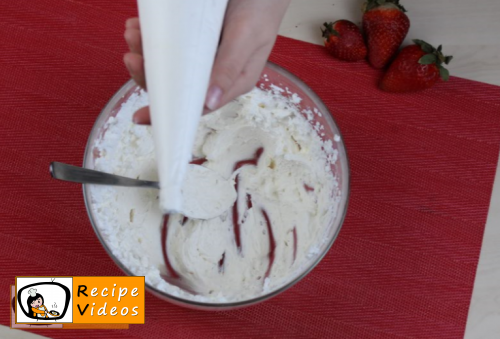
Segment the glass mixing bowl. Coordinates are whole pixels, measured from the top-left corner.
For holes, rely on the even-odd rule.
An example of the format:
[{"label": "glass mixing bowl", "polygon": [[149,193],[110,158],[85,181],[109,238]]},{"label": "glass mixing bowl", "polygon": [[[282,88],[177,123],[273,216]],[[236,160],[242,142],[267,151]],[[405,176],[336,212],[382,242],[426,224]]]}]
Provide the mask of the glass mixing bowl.
[{"label": "glass mixing bowl", "polygon": [[[341,190],[340,201],[337,214],[327,229],[327,240],[320,245],[317,256],[309,261],[308,265],[299,270],[289,282],[281,287],[266,294],[247,300],[233,302],[219,303],[195,301],[168,294],[146,283],[147,290],[162,299],[181,306],[198,309],[209,310],[225,310],[243,307],[258,303],[277,295],[285,291],[303,278],[318,264],[328,251],[335,240],[341,228],[346,214],[349,195],[349,170],[348,159],[344,143],[337,125],[328,109],[315,93],[304,83],[291,73],[273,63],[268,62],[261,78],[257,86],[268,90],[272,84],[286,90],[282,93],[285,97],[295,93],[303,99],[298,106],[303,110],[309,109],[313,111],[318,110],[322,114],[314,114],[314,118],[310,123],[314,125],[318,122],[324,127],[322,139],[332,141],[334,147],[338,152],[338,159],[332,166],[333,173],[337,176],[339,186]],[[99,155],[94,143],[105,134],[105,123],[111,117],[116,116],[124,102],[135,92],[140,90],[131,79],[113,96],[97,118],[89,137],[84,156],[84,167],[93,169],[95,160]],[[92,203],[91,196],[89,189],[90,185],[84,185],[83,189],[85,202],[90,221],[98,237],[108,254],[127,275],[134,275],[120,260],[115,257],[100,231],[99,220],[91,207]]]}]

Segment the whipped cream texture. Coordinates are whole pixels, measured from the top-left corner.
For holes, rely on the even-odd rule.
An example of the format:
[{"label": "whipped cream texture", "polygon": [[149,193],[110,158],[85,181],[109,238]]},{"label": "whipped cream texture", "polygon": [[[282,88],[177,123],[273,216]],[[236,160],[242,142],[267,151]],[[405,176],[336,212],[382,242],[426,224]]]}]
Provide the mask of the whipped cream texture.
[{"label": "whipped cream texture", "polygon": [[[337,152],[331,140],[322,140],[319,127],[308,122],[308,112],[301,112],[297,106],[300,100],[296,95],[286,98],[279,89],[267,91],[256,88],[219,110],[201,118],[192,152],[194,163],[217,173],[234,187],[235,203],[217,216],[204,220],[173,213],[164,221],[158,201],[158,190],[99,186],[91,187],[92,207],[97,218],[97,225],[112,252],[133,274],[146,276],[147,283],[162,291],[187,299],[216,303],[251,299],[279,288],[296,278],[319,254],[319,249],[327,240],[326,236],[337,213],[341,194],[337,179],[331,169],[337,161]],[[150,127],[134,125],[131,121],[132,111],[147,104],[147,94],[142,91],[132,95],[123,105],[117,116],[108,120],[106,133],[95,145],[101,156],[94,161],[96,169],[121,175],[156,181],[157,175],[154,144]],[[200,194],[206,195],[208,210],[213,209],[210,205],[210,191],[218,188],[209,186],[200,188]],[[175,286],[175,279],[179,279],[193,294]],[[183,187],[188,187],[190,182],[188,177]]]}]

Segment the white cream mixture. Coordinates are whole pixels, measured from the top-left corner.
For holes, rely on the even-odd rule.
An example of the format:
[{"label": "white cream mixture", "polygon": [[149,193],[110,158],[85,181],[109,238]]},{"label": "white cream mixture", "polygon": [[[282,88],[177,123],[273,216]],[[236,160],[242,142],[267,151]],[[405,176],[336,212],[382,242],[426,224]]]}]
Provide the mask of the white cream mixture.
[{"label": "white cream mixture", "polygon": [[[278,288],[292,280],[319,254],[318,250],[325,241],[325,235],[337,212],[340,196],[337,180],[331,171],[331,165],[337,161],[337,152],[330,141],[323,142],[315,129],[293,104],[301,101],[295,96],[287,100],[278,91],[268,92],[256,88],[218,111],[201,118],[193,153],[200,163],[234,183],[238,193],[236,204],[217,217],[207,220],[188,219],[181,215],[170,215],[168,225],[165,246],[170,269],[166,267],[162,251],[162,216],[158,201],[158,190],[93,186],[91,192],[97,224],[114,255],[136,275],[146,275],[146,282],[160,290],[188,299],[218,303],[250,299]],[[147,93],[141,92],[134,95],[124,104],[116,117],[109,120],[104,137],[95,144],[101,155],[95,162],[96,169],[116,174],[150,180],[157,180],[154,144],[150,127],[135,125],[130,121],[134,110],[147,104]],[[190,294],[166,282],[161,275],[177,276],[197,295]]]}]

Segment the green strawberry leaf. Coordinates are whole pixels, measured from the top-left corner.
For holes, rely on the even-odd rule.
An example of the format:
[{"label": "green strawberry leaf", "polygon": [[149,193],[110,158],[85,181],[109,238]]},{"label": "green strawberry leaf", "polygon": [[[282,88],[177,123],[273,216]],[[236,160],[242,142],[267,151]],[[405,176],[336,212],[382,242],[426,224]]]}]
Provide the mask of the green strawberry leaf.
[{"label": "green strawberry leaf", "polygon": [[418,62],[421,64],[426,65],[432,64],[437,62],[437,59],[435,54],[430,54],[432,53],[428,54],[427,54],[420,58]]},{"label": "green strawberry leaf", "polygon": [[453,58],[453,56],[446,56],[445,59],[445,64],[449,64]]},{"label": "green strawberry leaf", "polygon": [[388,2],[390,2],[397,6],[403,13],[408,11],[404,8],[405,7],[401,5],[399,0],[391,0]]},{"label": "green strawberry leaf", "polygon": [[427,53],[431,53],[435,52],[435,48],[431,45],[423,41],[422,40],[422,44],[421,46],[423,51]]},{"label": "green strawberry leaf", "polygon": [[403,6],[399,4],[399,0],[367,0],[363,6],[363,12],[367,12],[378,7],[383,6],[387,4],[393,4],[395,8],[396,7],[399,8],[402,12],[406,12],[406,10]]},{"label": "green strawberry leaf", "polygon": [[407,12],[406,8],[402,5],[398,3],[400,2],[398,0],[397,5],[402,12],[405,13]]},{"label": "green strawberry leaf", "polygon": [[421,47],[422,50],[427,53],[434,53],[436,50],[433,46],[426,42],[422,40],[416,39],[414,39],[413,42]]},{"label": "green strawberry leaf", "polygon": [[441,78],[443,79],[441,80],[448,81],[449,79],[449,71],[445,68],[441,66],[439,68]]},{"label": "green strawberry leaf", "polygon": [[334,24],[335,23],[330,22],[330,23],[325,22],[323,25],[325,28],[325,30],[322,29],[323,37],[326,38],[330,35],[340,36],[338,32],[333,28]]}]

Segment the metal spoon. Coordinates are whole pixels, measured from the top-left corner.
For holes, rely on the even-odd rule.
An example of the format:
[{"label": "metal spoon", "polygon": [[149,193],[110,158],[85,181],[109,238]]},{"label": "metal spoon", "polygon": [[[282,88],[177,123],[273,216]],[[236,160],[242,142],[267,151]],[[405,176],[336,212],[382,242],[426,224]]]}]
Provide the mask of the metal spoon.
[{"label": "metal spoon", "polygon": [[[232,180],[225,179],[217,172],[202,166],[190,164],[187,169],[186,178],[182,193],[183,205],[182,210],[176,212],[195,219],[209,219],[217,217],[229,209],[234,203],[237,196],[234,185]],[[58,162],[52,162],[50,166],[50,172],[53,178],[60,180],[86,184],[90,184],[135,187],[159,189],[159,182],[134,179],[93,170],[70,165]]]},{"label": "metal spoon", "polygon": [[52,162],[50,165],[50,172],[53,178],[60,180],[85,184],[92,184],[116,186],[137,187],[159,189],[159,182],[134,179],[93,170],[57,162]]}]

